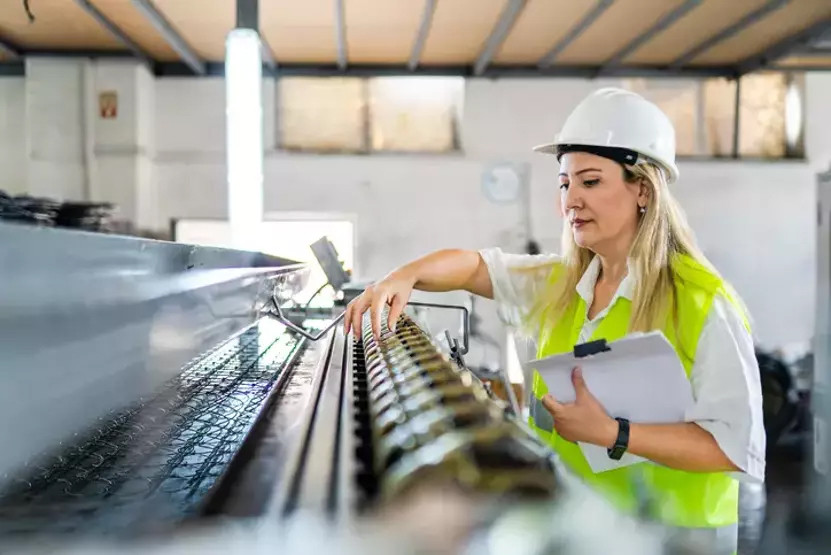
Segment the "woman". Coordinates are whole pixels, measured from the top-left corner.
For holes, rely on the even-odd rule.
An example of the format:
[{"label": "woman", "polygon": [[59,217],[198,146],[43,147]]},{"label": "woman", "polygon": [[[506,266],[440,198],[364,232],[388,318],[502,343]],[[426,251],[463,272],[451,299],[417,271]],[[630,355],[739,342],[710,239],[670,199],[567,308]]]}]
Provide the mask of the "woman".
[{"label": "woman", "polygon": [[[734,552],[737,543],[738,479],[759,483],[764,480],[765,450],[760,383],[747,316],[737,296],[702,255],[667,184],[677,180],[674,130],[668,118],[654,105],[634,93],[618,89],[601,89],[588,96],[569,116],[556,143],[535,149],[557,155],[563,220],[563,255],[508,255],[495,248],[481,251],[442,250],[398,268],[348,305],[345,329],[359,332],[363,313],[370,310],[373,333],[379,334],[383,307],[390,304],[388,325],[392,330],[413,289],[429,291],[465,290],[497,301],[502,309],[518,315],[520,323],[536,336],[539,358],[568,351],[576,344],[601,337],[611,341],[633,331],[661,330],[672,343],[688,374],[696,402],[682,424],[635,424],[608,414],[587,388],[578,368],[571,376],[578,395],[573,403],[562,403],[550,396],[538,375],[533,376],[530,424],[573,472],[622,508],[635,510],[640,492],[647,494],[653,516],[683,532],[708,538],[712,552]],[[652,461],[594,475],[576,444],[580,441],[607,447],[612,459],[629,452]]]}]

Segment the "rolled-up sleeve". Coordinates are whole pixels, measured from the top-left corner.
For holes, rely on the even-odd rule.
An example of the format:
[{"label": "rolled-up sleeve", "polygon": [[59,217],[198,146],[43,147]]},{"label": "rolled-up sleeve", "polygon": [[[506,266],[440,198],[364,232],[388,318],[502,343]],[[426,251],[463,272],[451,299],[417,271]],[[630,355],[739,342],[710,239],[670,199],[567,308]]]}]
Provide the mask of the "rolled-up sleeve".
[{"label": "rolled-up sleeve", "polygon": [[528,314],[545,286],[554,264],[561,260],[560,256],[553,254],[527,255],[505,253],[499,248],[489,248],[478,251],[484,261],[488,270],[499,315],[503,322],[512,326],[519,326]]},{"label": "rolled-up sleeve", "polygon": [[742,472],[732,473],[737,479],[754,482],[763,482],[765,474],[765,437],[760,376],[752,338],[736,308],[724,298],[718,296],[714,301],[698,343],[696,358],[691,373],[691,381],[696,402],[686,416],[687,421],[696,423],[711,434],[725,454]]}]

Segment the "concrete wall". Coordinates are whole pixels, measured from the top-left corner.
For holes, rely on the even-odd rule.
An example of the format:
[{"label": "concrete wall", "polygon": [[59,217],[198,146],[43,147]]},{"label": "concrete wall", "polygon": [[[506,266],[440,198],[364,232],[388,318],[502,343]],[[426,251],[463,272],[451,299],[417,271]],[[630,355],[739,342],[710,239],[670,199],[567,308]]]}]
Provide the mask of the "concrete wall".
[{"label": "concrete wall", "polygon": [[[382,155],[360,156],[294,154],[276,151],[276,96],[273,80],[264,83],[266,146],[265,211],[323,211],[355,214],[357,222],[356,272],[363,277],[377,277],[410,258],[446,245],[473,248],[496,245],[519,252],[524,239],[522,206],[492,204],[480,192],[481,173],[489,164],[505,161],[527,164],[531,175],[532,234],[548,249],[557,249],[561,226],[557,210],[556,163],[550,158],[530,152],[530,146],[552,139],[571,107],[591,89],[616,81],[550,80],[474,80],[467,83],[462,131],[463,153],[450,155]],[[815,173],[831,164],[831,135],[825,122],[831,121],[831,74],[808,75],[806,98],[806,162],[731,162],[681,161],[682,179],[675,188],[705,251],[745,298],[755,318],[759,341],[769,347],[810,340],[813,328],[815,259]],[[171,218],[223,218],[226,210],[224,146],[224,83],[220,78],[152,80],[139,65],[130,68],[95,65],[95,91],[107,86],[126,87],[124,120],[95,123],[95,196],[124,202],[128,213],[146,225],[164,229]],[[30,187],[70,197],[83,191],[83,146],[77,138],[82,71],[67,61],[44,62],[24,79],[0,79],[0,139],[5,147],[0,177],[11,189],[27,174]],[[17,137],[25,130],[28,138],[28,170],[13,162],[24,156]],[[486,329],[497,330],[492,310],[485,309]]]}]

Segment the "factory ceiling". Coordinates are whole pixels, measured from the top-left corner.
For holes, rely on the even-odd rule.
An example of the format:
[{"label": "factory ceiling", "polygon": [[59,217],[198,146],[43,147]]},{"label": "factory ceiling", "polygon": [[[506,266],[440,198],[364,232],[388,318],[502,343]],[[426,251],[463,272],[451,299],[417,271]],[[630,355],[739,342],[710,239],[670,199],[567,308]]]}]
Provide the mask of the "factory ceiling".
[{"label": "factory ceiling", "polygon": [[[434,74],[494,77],[515,76],[694,75],[734,76],[764,68],[831,69],[831,0],[260,0],[258,19],[268,71],[286,74]],[[0,3],[0,59],[6,73],[13,73],[27,56],[138,57],[160,75],[199,75],[221,73],[225,37],[237,22],[236,0],[5,0]]]}]

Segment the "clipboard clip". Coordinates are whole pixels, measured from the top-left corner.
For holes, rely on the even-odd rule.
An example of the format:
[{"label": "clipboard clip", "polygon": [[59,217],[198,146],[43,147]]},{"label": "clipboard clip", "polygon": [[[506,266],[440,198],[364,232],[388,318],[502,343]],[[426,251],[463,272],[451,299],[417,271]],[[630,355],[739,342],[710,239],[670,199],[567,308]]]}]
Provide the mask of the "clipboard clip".
[{"label": "clipboard clip", "polygon": [[608,345],[606,339],[600,339],[575,345],[573,350],[574,358],[584,358],[588,356],[610,351],[612,350]]}]

